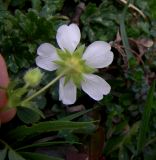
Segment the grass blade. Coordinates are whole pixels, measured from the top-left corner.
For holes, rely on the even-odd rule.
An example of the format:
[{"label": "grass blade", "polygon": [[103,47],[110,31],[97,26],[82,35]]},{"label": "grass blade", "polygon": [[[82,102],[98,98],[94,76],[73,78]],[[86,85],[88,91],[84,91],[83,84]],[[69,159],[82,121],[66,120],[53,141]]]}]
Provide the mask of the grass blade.
[{"label": "grass blade", "polygon": [[22,150],[30,148],[43,147],[47,147],[56,145],[65,144],[72,144],[70,143],[75,144],[80,144],[78,145],[82,144],[78,142],[66,141],[53,141],[51,142],[46,142],[36,143],[21,147],[21,148],[16,149],[16,151]]},{"label": "grass blade", "polygon": [[140,124],[139,134],[137,146],[137,154],[141,152],[140,151],[143,149],[146,139],[146,135],[148,130],[148,126],[150,118],[150,116],[153,104],[153,100],[155,88],[155,81],[154,81],[148,93],[145,108],[144,106],[144,110],[141,123]]},{"label": "grass blade", "polygon": [[79,112],[72,114],[68,116],[64,117],[58,120],[61,121],[70,121],[83,115],[88,113],[89,112],[90,112],[98,108],[99,107],[95,107],[93,108]]}]

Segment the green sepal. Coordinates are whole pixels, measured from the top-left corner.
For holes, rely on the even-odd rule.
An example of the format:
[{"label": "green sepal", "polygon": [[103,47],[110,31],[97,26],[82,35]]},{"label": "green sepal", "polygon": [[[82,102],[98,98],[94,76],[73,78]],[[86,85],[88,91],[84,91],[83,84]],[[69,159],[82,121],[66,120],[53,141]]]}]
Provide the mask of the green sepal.
[{"label": "green sepal", "polygon": [[65,65],[64,61],[57,60],[52,62],[62,67],[66,66]]},{"label": "green sepal", "polygon": [[71,79],[71,75],[69,74],[65,76],[64,84],[65,86],[70,79]]},{"label": "green sepal", "polygon": [[83,75],[81,74],[77,75],[79,74],[76,74],[72,76],[72,79],[75,85],[79,88],[81,85],[82,80],[83,82]]},{"label": "green sepal", "polygon": [[8,106],[11,107],[16,107],[20,105],[22,96],[27,92],[27,89],[23,87],[16,89],[11,91],[11,89],[8,93],[8,98],[9,96],[8,101]]},{"label": "green sepal", "polygon": [[80,46],[74,51],[76,52],[73,53],[75,57],[77,57],[81,58],[83,54],[85,49],[85,45],[84,44]]},{"label": "green sepal", "polygon": [[84,73],[89,74],[96,72],[97,70],[98,69],[90,67],[86,65],[85,66]]},{"label": "green sepal", "polygon": [[63,51],[60,49],[56,48],[57,53],[60,58],[64,61],[70,57],[71,57],[71,54],[67,51]]},{"label": "green sepal", "polygon": [[19,85],[19,81],[17,79],[15,80],[10,82],[7,89],[7,93],[10,94],[11,94],[17,85],[18,83]]}]

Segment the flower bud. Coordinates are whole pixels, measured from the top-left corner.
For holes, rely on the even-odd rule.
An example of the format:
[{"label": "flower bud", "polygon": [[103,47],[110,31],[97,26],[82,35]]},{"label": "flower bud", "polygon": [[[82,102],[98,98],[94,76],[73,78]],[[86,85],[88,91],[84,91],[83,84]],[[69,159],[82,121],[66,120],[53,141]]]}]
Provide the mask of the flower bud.
[{"label": "flower bud", "polygon": [[33,87],[37,86],[40,82],[43,75],[40,70],[39,68],[36,68],[28,70],[24,76],[24,80],[26,84],[32,87]]}]

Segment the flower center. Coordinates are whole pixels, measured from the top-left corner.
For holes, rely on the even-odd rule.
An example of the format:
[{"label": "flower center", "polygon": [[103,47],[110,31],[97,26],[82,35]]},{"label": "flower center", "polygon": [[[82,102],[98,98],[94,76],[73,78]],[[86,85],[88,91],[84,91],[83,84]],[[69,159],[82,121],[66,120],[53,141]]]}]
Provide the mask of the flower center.
[{"label": "flower center", "polygon": [[67,70],[67,73],[63,76],[65,76],[65,83],[69,81],[70,79],[74,82],[77,87],[79,87],[81,83],[81,82],[83,79],[83,74],[91,73],[95,72],[95,69],[94,69],[90,67],[86,64],[85,60],[82,59],[82,54],[78,53],[81,52],[77,50],[72,54],[68,53],[68,51],[65,52],[60,50],[56,50],[59,52],[57,52],[59,56],[61,59],[57,61],[54,62],[59,66],[57,72],[58,75],[64,71],[65,70]]},{"label": "flower center", "polygon": [[83,72],[85,66],[85,62],[82,60],[76,57],[72,56],[72,57],[68,59],[65,63],[65,64],[69,69],[69,73],[70,71],[73,75],[75,73],[79,74]]}]

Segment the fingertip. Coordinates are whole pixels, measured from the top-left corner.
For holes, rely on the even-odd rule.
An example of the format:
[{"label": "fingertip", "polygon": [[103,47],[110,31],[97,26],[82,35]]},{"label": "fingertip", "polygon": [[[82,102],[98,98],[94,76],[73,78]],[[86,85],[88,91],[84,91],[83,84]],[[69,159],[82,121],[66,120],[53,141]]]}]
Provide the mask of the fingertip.
[{"label": "fingertip", "polygon": [[4,112],[0,112],[0,123],[2,124],[6,123],[10,121],[15,117],[16,113],[16,109],[14,108],[13,108],[9,110]]}]

